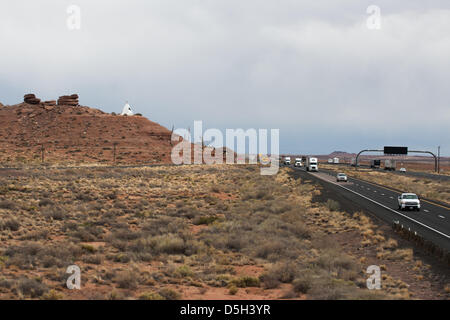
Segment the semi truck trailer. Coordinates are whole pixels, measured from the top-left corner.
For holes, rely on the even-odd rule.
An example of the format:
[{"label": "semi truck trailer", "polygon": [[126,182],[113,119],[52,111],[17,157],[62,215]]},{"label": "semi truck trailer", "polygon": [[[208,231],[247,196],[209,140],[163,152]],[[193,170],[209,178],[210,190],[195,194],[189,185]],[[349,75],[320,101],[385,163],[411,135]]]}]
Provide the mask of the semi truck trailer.
[{"label": "semi truck trailer", "polygon": [[370,167],[373,168],[380,168],[381,164],[381,160],[371,160],[371,164]]},{"label": "semi truck trailer", "polygon": [[306,161],[305,166],[307,171],[318,171],[318,162],[317,158],[313,157],[306,157]]},{"label": "semi truck trailer", "polygon": [[384,165],[384,169],[390,171],[395,171],[396,169],[396,161],[391,159],[387,159],[386,161],[385,159]]}]

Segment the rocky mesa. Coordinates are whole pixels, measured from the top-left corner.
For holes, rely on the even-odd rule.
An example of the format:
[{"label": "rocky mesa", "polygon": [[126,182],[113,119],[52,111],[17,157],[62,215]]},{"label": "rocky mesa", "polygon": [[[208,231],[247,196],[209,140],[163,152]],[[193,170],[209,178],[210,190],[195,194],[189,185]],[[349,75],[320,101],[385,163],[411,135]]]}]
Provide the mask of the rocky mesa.
[{"label": "rocky mesa", "polygon": [[171,143],[171,131],[164,127],[140,115],[126,116],[106,113],[98,109],[79,105],[78,95],[61,96],[56,100],[42,101],[33,94],[26,94],[22,103],[6,106],[0,104],[0,163],[28,163],[44,161],[48,163],[110,163],[129,164],[152,163],[170,163]]}]

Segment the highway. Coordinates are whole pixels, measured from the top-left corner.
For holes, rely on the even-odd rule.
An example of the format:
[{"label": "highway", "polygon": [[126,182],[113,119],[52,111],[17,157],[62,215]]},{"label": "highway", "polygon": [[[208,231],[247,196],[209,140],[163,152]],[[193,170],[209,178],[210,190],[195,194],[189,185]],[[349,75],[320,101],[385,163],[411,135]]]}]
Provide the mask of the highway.
[{"label": "highway", "polygon": [[[450,175],[447,175],[434,173],[415,171],[407,171],[403,173],[399,172],[398,170],[394,171],[388,171],[381,169],[371,169],[374,170],[394,174],[419,178],[424,178],[431,179],[439,181],[450,181]],[[358,167],[365,169],[370,169],[370,165],[363,165],[363,164]],[[340,166],[345,166],[349,167],[352,165],[343,163],[341,164],[336,164],[337,168]],[[354,166],[353,169],[355,169]]]},{"label": "highway", "polygon": [[321,182],[323,186],[327,187],[344,199],[362,207],[389,224],[396,221],[427,239],[447,250],[450,251],[450,208],[421,199],[421,212],[409,210],[402,211],[398,210],[397,198],[400,193],[387,187],[382,187],[374,184],[349,177],[348,182],[336,182],[335,172],[321,169],[319,165],[319,172],[307,172],[302,168],[291,167],[298,172],[300,177],[309,177]]}]

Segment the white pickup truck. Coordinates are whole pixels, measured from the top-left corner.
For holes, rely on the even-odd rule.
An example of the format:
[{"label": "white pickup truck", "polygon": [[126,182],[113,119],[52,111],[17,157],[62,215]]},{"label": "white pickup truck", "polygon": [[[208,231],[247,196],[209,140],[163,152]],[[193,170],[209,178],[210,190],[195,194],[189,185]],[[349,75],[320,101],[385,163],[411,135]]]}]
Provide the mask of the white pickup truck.
[{"label": "white pickup truck", "polygon": [[412,193],[402,193],[398,198],[398,208],[399,210],[412,209],[419,211],[421,206],[419,197],[416,194]]}]

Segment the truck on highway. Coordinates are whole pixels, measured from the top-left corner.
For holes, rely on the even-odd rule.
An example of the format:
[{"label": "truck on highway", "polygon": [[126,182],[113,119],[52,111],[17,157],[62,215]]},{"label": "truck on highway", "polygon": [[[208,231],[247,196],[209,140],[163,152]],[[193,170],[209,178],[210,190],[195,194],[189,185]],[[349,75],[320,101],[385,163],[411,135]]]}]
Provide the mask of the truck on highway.
[{"label": "truck on highway", "polygon": [[314,157],[306,157],[306,159],[305,166],[307,171],[318,171],[318,159]]},{"label": "truck on highway", "polygon": [[412,209],[419,211],[421,206],[419,197],[416,194],[412,193],[402,193],[398,198],[398,206],[399,210]]},{"label": "truck on highway", "polygon": [[300,158],[295,158],[294,166],[297,167],[302,167],[302,159]]},{"label": "truck on highway", "polygon": [[333,159],[331,158],[328,159],[328,164],[332,164],[333,163]]},{"label": "truck on highway", "polygon": [[333,164],[339,164],[339,158],[335,157],[334,159],[333,157]]},{"label": "truck on highway", "polygon": [[387,159],[386,161],[385,159],[384,166],[384,170],[393,171],[397,170],[396,169],[396,161],[391,159]]},{"label": "truck on highway", "polygon": [[370,167],[373,168],[377,169],[381,167],[381,160],[375,159],[377,160],[371,160],[371,162]]},{"label": "truck on highway", "polygon": [[291,163],[291,158],[289,157],[285,157],[284,160],[284,164],[286,165],[290,165]]}]

